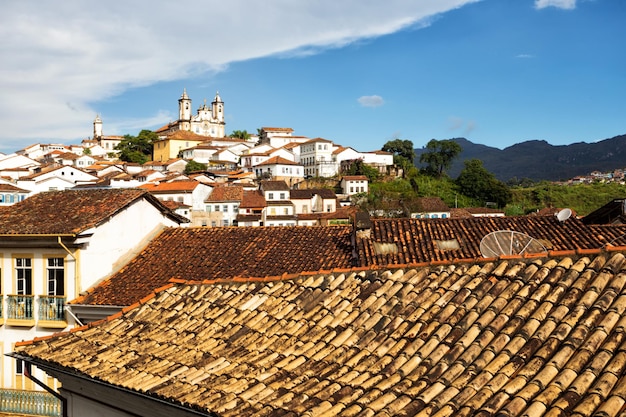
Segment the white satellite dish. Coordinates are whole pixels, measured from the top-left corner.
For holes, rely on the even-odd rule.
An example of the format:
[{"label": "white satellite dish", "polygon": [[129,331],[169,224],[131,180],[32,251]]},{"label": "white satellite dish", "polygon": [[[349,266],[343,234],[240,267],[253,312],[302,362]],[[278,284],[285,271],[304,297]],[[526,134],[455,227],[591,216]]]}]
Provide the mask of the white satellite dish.
[{"label": "white satellite dish", "polygon": [[572,214],[572,210],[568,208],[565,208],[561,210],[556,214],[557,219],[561,222],[563,222],[570,218],[570,217]]},{"label": "white satellite dish", "polygon": [[497,257],[503,255],[517,255],[541,253],[547,253],[547,250],[541,242],[523,233],[509,230],[501,230],[490,233],[483,238],[480,243],[480,249],[482,256],[486,258]]}]

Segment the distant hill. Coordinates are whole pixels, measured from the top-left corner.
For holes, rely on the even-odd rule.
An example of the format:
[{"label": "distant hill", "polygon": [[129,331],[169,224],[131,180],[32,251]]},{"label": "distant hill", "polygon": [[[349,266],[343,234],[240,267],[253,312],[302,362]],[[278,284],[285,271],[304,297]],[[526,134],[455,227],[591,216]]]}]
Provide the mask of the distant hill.
[{"label": "distant hill", "polygon": [[[576,176],[588,174],[593,171],[608,172],[618,168],[626,168],[626,135],[622,135],[592,143],[581,142],[568,145],[553,146],[542,140],[532,140],[513,145],[502,150],[496,148],[474,143],[464,138],[453,138],[462,148],[462,153],[454,162],[448,173],[451,178],[456,178],[464,167],[464,160],[475,158],[482,160],[484,167],[502,181],[507,181],[512,178],[529,178],[536,181],[543,180],[557,181],[569,179]],[[425,148],[415,149],[416,155],[416,165],[419,166],[419,156],[425,152]]]}]

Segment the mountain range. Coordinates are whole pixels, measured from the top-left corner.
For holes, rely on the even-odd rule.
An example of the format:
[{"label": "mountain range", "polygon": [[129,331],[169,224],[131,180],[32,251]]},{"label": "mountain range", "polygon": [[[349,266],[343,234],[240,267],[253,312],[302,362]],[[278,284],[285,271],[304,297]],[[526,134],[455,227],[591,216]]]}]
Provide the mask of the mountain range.
[{"label": "mountain range", "polygon": [[[464,161],[475,158],[483,161],[483,166],[500,180],[506,182],[514,178],[521,179],[526,178],[536,181],[546,180],[551,181],[567,180],[577,176],[586,175],[594,171],[609,172],[619,168],[626,168],[626,134],[592,143],[581,142],[565,145],[552,145],[543,140],[530,140],[502,149],[474,143],[464,138],[451,138],[463,148],[460,156],[455,159],[447,173],[452,178],[456,178],[464,167]],[[425,148],[415,149],[417,167],[421,166],[419,163],[420,155],[425,152]]]}]

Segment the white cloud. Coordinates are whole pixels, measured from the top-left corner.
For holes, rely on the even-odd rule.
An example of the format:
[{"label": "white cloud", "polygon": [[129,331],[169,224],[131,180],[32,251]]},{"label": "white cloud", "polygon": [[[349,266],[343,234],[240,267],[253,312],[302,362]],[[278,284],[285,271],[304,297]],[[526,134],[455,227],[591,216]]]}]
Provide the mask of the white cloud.
[{"label": "white cloud", "polygon": [[534,58],[534,55],[530,54],[519,54],[515,56],[515,57],[519,59],[529,59]]},{"label": "white cloud", "polygon": [[576,8],[576,0],[535,0],[535,9],[541,9],[549,7],[553,7],[558,8],[570,10]]},{"label": "white cloud", "polygon": [[36,2],[14,1],[3,4],[0,22],[0,140],[51,138],[70,139],[84,137],[86,132],[91,132],[91,123],[97,112],[97,102],[117,96],[130,88],[186,78],[194,75],[223,71],[231,63],[265,56],[318,53],[324,49],[340,47],[356,41],[392,33],[406,28],[428,25],[434,16],[479,0],[389,0],[385,2],[363,2],[359,0],[322,0],[314,2],[292,2],[281,0],[254,2],[243,0],[218,1],[214,0],[194,4],[192,12],[184,11],[179,3],[147,0],[129,0],[122,2],[106,2],[91,0],[41,0]]},{"label": "white cloud", "polygon": [[382,97],[377,95],[372,95],[370,96],[362,96],[357,99],[357,100],[361,106],[366,107],[378,107],[383,105],[384,101]]}]

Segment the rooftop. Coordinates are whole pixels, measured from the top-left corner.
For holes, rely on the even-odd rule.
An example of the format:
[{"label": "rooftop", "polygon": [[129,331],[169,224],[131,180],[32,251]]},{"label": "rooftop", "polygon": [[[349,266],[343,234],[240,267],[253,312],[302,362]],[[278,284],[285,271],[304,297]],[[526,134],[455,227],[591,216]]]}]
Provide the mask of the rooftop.
[{"label": "rooftop", "polygon": [[373,269],[336,270],[298,276],[277,276],[270,279],[207,280],[203,282],[173,281],[131,307],[99,323],[17,344],[16,355],[41,367],[97,380],[99,384],[122,388],[225,417],[246,415],[267,416],[602,416],[610,417],[622,414],[626,403],[626,262],[623,249],[529,259],[518,258]]},{"label": "rooftop", "polygon": [[412,265],[434,262],[471,261],[482,258],[480,243],[483,237],[497,230],[513,230],[538,239],[550,251],[565,251],[572,253],[609,246],[626,245],[626,226],[585,226],[578,218],[560,222],[553,216],[533,217],[487,217],[460,219],[373,219],[369,229],[354,232],[352,226],[311,227],[197,228],[168,229],[155,239],[133,260],[108,280],[93,288],[71,303],[127,306],[144,297],[173,278],[200,280],[274,276],[337,268]]},{"label": "rooftop", "polygon": [[0,216],[0,235],[35,235],[58,234],[77,234],[94,227],[105,221],[132,203],[144,197],[158,207],[169,212],[158,200],[145,191],[136,189],[78,189],[72,190],[42,192],[13,205]]}]

